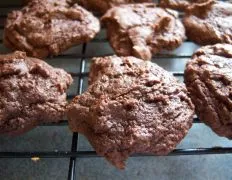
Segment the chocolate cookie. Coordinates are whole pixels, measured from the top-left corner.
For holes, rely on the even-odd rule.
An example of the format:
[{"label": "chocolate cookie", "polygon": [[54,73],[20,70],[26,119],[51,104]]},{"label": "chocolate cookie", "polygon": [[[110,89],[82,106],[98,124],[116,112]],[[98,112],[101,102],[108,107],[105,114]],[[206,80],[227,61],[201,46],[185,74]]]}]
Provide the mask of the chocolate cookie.
[{"label": "chocolate cookie", "polygon": [[17,51],[13,53],[5,55],[0,55],[0,133],[17,134],[27,131],[39,124],[46,122],[56,122],[62,119],[66,110],[66,90],[72,82],[71,76],[61,69],[56,69],[41,60],[27,57],[24,52]]},{"label": "chocolate cookie", "polygon": [[158,7],[153,3],[145,3],[141,4],[137,4],[123,5],[110,9],[102,18],[103,23],[107,28],[107,32],[110,43],[113,48],[118,55],[125,56],[130,56],[130,55],[146,60],[150,60],[152,56],[152,53],[157,53],[164,49],[168,50],[172,50],[178,47],[182,43],[185,38],[185,31],[184,27],[181,22],[177,17],[178,15],[176,11],[164,9]]},{"label": "chocolate cookie", "polygon": [[86,92],[81,95],[76,97],[68,107],[68,114],[69,124],[72,131],[84,134],[88,139],[99,155],[105,156],[112,164],[119,168],[124,168],[126,159],[133,153],[152,153],[160,155],[165,155],[172,151],[180,141],[184,138],[192,124],[192,120],[194,112],[194,108],[189,97],[188,98],[186,88],[181,84],[171,75],[163,69],[155,64],[132,57],[124,57],[110,56],[112,57],[95,58],[91,70],[91,74],[90,78],[91,84]]},{"label": "chocolate cookie", "polygon": [[17,11],[9,12],[4,31],[4,44],[8,47],[12,49],[16,49],[26,51],[30,55],[36,57],[45,57],[51,55],[57,55],[61,53],[71,47],[88,41],[92,39],[100,29],[99,21],[92,14],[76,4],[71,3],[66,0],[55,1],[57,0],[32,0],[21,10]]},{"label": "chocolate cookie", "polygon": [[[78,0],[49,0],[43,1],[43,0],[40,2],[44,3],[44,2],[52,4],[56,6],[61,5],[67,6],[65,5],[69,4],[71,5],[76,4],[74,3]],[[38,0],[22,0],[22,4],[25,5],[33,1],[35,1],[35,3],[38,3]]]},{"label": "chocolate cookie", "polygon": [[211,1],[215,1],[213,0],[161,0],[160,2],[160,6],[165,8],[169,8],[181,11],[185,11],[192,5],[199,4]]},{"label": "chocolate cookie", "polygon": [[104,13],[111,8],[115,6],[117,6],[121,4],[137,3],[146,2],[152,2],[152,0],[77,0],[79,4],[90,10],[101,13],[102,14]]},{"label": "chocolate cookie", "polygon": [[197,113],[200,119],[213,129],[218,135],[226,137],[232,139],[232,118],[231,114],[232,110],[232,45],[224,44],[218,44],[211,46],[206,46],[201,48],[193,55],[192,60],[189,61],[186,67],[185,74],[185,82],[190,93],[192,100],[195,105]]},{"label": "chocolate cookie", "polygon": [[219,2],[208,1],[207,3],[197,4],[190,7],[189,10],[184,19],[184,25],[185,25],[188,38],[199,44],[203,45],[221,43],[227,43],[231,44],[232,42],[232,5],[231,3]]}]

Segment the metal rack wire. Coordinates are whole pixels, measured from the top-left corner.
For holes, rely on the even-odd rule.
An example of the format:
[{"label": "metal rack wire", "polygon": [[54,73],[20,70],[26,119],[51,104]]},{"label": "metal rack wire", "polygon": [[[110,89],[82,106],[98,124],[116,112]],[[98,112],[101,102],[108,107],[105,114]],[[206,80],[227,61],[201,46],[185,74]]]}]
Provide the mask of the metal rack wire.
[{"label": "metal rack wire", "polygon": [[[33,151],[27,152],[0,152],[0,159],[9,158],[31,158],[35,157],[46,158],[68,158],[70,159],[68,175],[68,180],[73,180],[78,179],[75,169],[76,169],[76,163],[79,158],[91,158],[95,157],[99,158],[95,151],[78,151],[78,133],[73,133],[72,139],[72,143],[70,151],[45,151],[31,152]],[[88,77],[88,72],[86,72],[86,60],[91,57],[86,53],[87,44],[83,44],[82,49],[81,56],[79,57],[71,55],[61,55],[68,58],[78,59],[80,62],[80,69],[74,73],[69,73],[75,78],[79,78],[78,82],[78,86],[76,90],[76,95],[83,93],[83,86],[84,78]],[[197,155],[220,154],[232,154],[232,147],[218,147],[216,148],[202,148],[180,149],[176,149],[167,156],[193,155]],[[182,55],[173,55],[164,54],[155,56],[158,58],[190,58],[190,56]],[[67,126],[67,121],[62,121],[60,123],[56,123],[44,124],[40,126]],[[0,16],[0,29],[3,30],[3,20],[7,16],[2,14]],[[183,77],[183,71],[178,72],[172,72],[174,76],[179,77]],[[134,154],[133,157],[144,156],[155,156],[150,154]],[[106,39],[97,39],[92,42],[102,43],[106,42]],[[10,5],[12,6],[0,7],[1,8],[8,8],[12,9],[14,8],[18,8],[18,6]],[[198,118],[194,118],[194,123],[201,123]],[[68,99],[72,99],[74,96],[69,94]]]}]

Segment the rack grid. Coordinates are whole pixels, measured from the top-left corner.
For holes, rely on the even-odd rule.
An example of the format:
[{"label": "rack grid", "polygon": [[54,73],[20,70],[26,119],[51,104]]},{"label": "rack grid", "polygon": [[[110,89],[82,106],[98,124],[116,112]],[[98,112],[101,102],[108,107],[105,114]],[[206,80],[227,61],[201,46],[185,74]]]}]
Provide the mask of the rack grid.
[{"label": "rack grid", "polygon": [[[95,151],[78,151],[78,133],[73,133],[72,138],[72,143],[70,151],[45,151],[13,152],[0,152],[0,159],[11,158],[31,158],[35,157],[46,158],[69,158],[70,160],[68,174],[68,180],[74,180],[79,178],[76,174],[76,163],[79,158],[103,158],[98,156]],[[60,57],[65,58],[69,58],[75,60],[80,61],[80,68],[75,72],[69,72],[73,78],[78,78],[78,86],[76,90],[76,95],[68,95],[68,99],[74,98],[74,96],[82,93],[84,89],[83,87],[84,79],[88,77],[88,73],[86,70],[86,61],[92,57],[91,53],[88,53],[87,50],[88,43],[81,46],[81,54],[77,56],[78,55],[72,54],[60,55]],[[220,154],[232,154],[232,147],[214,147],[210,148],[202,148],[180,149],[176,149],[167,156],[199,155]],[[8,4],[10,5],[0,5],[0,9],[2,9],[0,16],[0,31],[3,31],[4,25],[4,21],[6,17],[6,13],[12,10],[12,9],[16,9],[20,8],[20,5]],[[161,58],[165,58],[169,59],[178,58],[180,59],[185,58],[190,58],[192,55],[180,54],[175,54],[163,53],[153,57],[153,59]],[[50,127],[59,126],[67,126],[68,124],[66,120],[56,123],[43,124],[40,126],[52,126]],[[101,46],[107,42],[106,38],[97,38],[91,42],[96,43]],[[182,71],[171,71],[172,74],[177,77],[183,77],[184,74],[182,69]],[[135,154],[131,157],[155,156],[156,155],[150,154]],[[194,119],[194,123],[202,123],[196,116]],[[0,40],[0,43],[2,43],[2,40]]]}]

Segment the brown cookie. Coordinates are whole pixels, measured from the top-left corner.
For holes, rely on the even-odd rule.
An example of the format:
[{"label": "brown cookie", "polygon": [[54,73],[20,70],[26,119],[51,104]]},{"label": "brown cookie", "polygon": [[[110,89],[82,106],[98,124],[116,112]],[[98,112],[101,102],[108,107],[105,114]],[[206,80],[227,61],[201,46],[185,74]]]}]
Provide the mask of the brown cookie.
[{"label": "brown cookie", "polygon": [[137,3],[146,2],[152,2],[152,0],[77,0],[79,4],[88,9],[103,14],[108,10],[113,7],[117,6],[121,4]]},{"label": "brown cookie", "polygon": [[48,122],[56,122],[62,119],[66,110],[66,90],[72,82],[71,76],[61,69],[57,69],[38,59],[27,57],[24,52],[17,51],[13,53],[5,55],[0,55],[0,133],[19,134],[29,130],[41,123]]},{"label": "brown cookie", "polygon": [[165,8],[169,8],[181,11],[185,11],[191,6],[197,4],[206,3],[204,2],[215,1],[213,0],[161,0],[160,2],[160,6]]},{"label": "brown cookie", "polygon": [[195,105],[197,114],[202,121],[212,128],[213,131],[222,136],[232,139],[232,115],[231,117],[232,109],[232,45],[226,44],[218,44],[211,46],[206,46],[201,48],[194,54],[192,58],[188,63],[186,67],[185,74],[185,82],[190,93],[192,100]]},{"label": "brown cookie", "polygon": [[184,23],[186,30],[187,35],[189,39],[201,45],[213,44],[220,43],[227,43],[231,44],[232,42],[232,4],[223,2],[218,2],[208,1],[207,3],[197,4],[190,7],[189,10],[184,19]]},{"label": "brown cookie", "polygon": [[[63,5],[68,3],[69,4],[76,4],[74,3],[78,0],[46,0],[47,3],[55,3],[57,5],[62,5],[63,3]],[[38,2],[38,0],[22,0],[22,4],[25,5],[33,1]]]},{"label": "brown cookie", "polygon": [[93,64],[91,68],[90,78],[91,84],[86,92],[81,95],[76,97],[68,107],[68,114],[69,124],[72,131],[84,134],[88,139],[99,155],[105,156],[105,158],[118,168],[124,168],[126,159],[133,153],[149,153],[161,155],[165,155],[172,151],[180,141],[184,138],[192,124],[192,120],[194,112],[194,108],[189,97],[187,95],[187,91],[184,85],[180,83],[170,74],[160,67],[148,61],[144,61],[133,57],[123,57],[111,56],[102,58],[94,58]]},{"label": "brown cookie", "polygon": [[168,50],[172,50],[178,47],[182,43],[185,38],[185,31],[184,27],[181,22],[177,17],[178,13],[175,11],[164,9],[158,7],[153,3],[136,4],[123,5],[110,9],[102,18],[102,22],[107,28],[107,32],[110,43],[117,55],[126,56],[130,56],[130,55],[146,60],[151,60],[152,54],[158,53],[164,49]]},{"label": "brown cookie", "polygon": [[4,44],[8,47],[12,49],[16,49],[20,50],[25,51],[30,55],[36,57],[45,57],[51,55],[56,55],[60,54],[64,51],[71,47],[88,41],[95,37],[96,33],[100,30],[99,20],[92,15],[92,14],[76,4],[70,3],[66,0],[62,0],[58,1],[54,0],[32,0],[21,10],[17,11],[9,12],[4,31]]}]

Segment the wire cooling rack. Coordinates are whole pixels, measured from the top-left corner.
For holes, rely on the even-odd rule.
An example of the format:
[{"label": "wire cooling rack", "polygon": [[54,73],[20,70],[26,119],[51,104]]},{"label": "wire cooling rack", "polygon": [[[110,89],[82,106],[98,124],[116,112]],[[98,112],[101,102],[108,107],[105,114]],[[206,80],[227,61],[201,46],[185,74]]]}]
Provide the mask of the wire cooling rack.
[{"label": "wire cooling rack", "polygon": [[[69,53],[62,55],[56,58],[62,57],[63,59],[67,58],[73,60],[73,62],[78,61],[80,64],[79,68],[74,72],[69,72],[73,77],[74,79],[78,79],[78,83],[75,94],[68,94],[69,101],[77,95],[82,93],[84,89],[84,81],[88,76],[87,64],[89,63],[89,59],[94,56],[103,56],[113,54],[112,50],[108,50],[104,47],[107,43],[107,41],[104,34],[105,34],[104,29],[97,38],[96,38],[90,43],[79,46],[80,53],[78,55],[74,53]],[[71,147],[69,151],[46,151],[12,152],[0,152],[0,159],[7,158],[11,159],[12,158],[16,159],[19,158],[31,158],[35,157],[44,158],[69,158],[70,160],[68,174],[68,180],[74,180],[79,178],[76,174],[76,163],[79,158],[88,158],[97,157],[102,158],[97,155],[95,151],[82,151],[78,150],[78,133],[73,133],[72,138],[72,142]],[[216,154],[232,154],[232,147],[218,147],[214,148],[202,148],[180,149],[176,149],[167,156],[199,155]],[[175,51],[169,52],[163,52],[160,54],[153,57],[153,59],[180,59],[178,60],[189,58],[191,57],[192,51],[187,50],[196,48],[197,46],[190,42],[186,41],[182,47]],[[17,9],[21,6],[17,3],[6,2],[0,5],[0,27],[1,35],[4,27],[4,22],[7,13],[13,9]],[[66,126],[68,125],[66,120],[56,123],[44,124],[40,126],[51,126],[51,128],[55,126]],[[183,77],[183,67],[181,71],[173,71],[169,69],[172,74],[181,80]],[[153,156],[155,155],[149,154],[134,154],[133,157]],[[96,46],[95,52],[92,51],[88,51],[88,46]],[[194,123],[201,123],[197,117],[194,118]],[[5,48],[1,46],[0,48]]]}]

